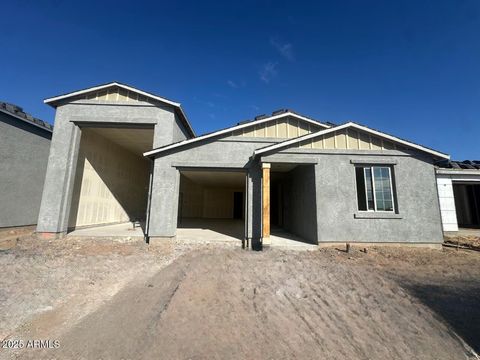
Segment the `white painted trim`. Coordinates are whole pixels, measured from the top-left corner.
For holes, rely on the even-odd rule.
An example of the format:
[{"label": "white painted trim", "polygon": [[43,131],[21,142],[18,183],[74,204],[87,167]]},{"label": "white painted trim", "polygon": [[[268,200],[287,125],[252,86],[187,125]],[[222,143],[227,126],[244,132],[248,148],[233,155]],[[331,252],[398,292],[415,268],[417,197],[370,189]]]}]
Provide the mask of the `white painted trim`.
[{"label": "white painted trim", "polygon": [[254,155],[258,155],[267,152],[288,146],[302,141],[310,139],[346,128],[353,128],[364,131],[369,133],[412,148],[434,155],[438,157],[446,159],[450,159],[449,155],[433,150],[427,148],[401,139],[369,128],[352,122],[347,123],[342,125],[299,137],[288,140],[271,146],[260,149],[254,151]]},{"label": "white painted trim", "polygon": [[480,176],[480,169],[437,169],[435,174],[446,175],[473,175]]},{"label": "white painted trim", "polygon": [[324,124],[320,123],[297,114],[291,112],[287,112],[281,114],[238,125],[221,130],[208,134],[194,138],[182,141],[178,143],[173,144],[156,149],[151,150],[142,154],[145,156],[149,156],[182,146],[193,143],[227,133],[249,127],[255,125],[261,124],[270,121],[275,120],[289,116],[294,117],[313,124],[329,128],[331,126]]},{"label": "white painted trim", "polygon": [[174,102],[164,98],[160,97],[126,85],[116,82],[112,82],[107,84],[96,86],[81,90],[62,95],[50,98],[45,99],[44,102],[45,104],[49,104],[56,101],[62,100],[67,98],[84,94],[94,91],[98,91],[113,86],[117,86],[126,90],[134,92],[145,96],[168,104],[176,107],[180,107],[180,103]]},{"label": "white painted trim", "polygon": [[[375,187],[374,183],[372,167],[364,167],[363,170],[364,181],[365,187],[366,204],[367,212],[372,211],[376,211],[375,191]],[[370,180],[372,188],[372,198],[374,205],[374,209],[372,210],[369,209],[368,198],[368,189],[367,182],[366,169],[368,168],[370,171]],[[363,210],[358,210],[361,211]]]}]

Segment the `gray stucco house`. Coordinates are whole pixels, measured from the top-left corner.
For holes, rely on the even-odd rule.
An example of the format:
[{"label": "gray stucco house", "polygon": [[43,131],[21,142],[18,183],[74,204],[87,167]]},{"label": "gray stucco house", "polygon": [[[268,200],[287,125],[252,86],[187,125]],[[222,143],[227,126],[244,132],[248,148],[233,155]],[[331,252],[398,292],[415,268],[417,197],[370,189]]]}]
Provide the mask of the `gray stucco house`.
[{"label": "gray stucco house", "polygon": [[241,222],[244,245],[256,248],[269,243],[271,233],[281,229],[309,243],[384,243],[441,244],[443,238],[434,162],[450,158],[446,154],[352,122],[341,125],[320,122],[288,110],[282,110],[202,136],[196,136],[179,103],[116,82],[46,99],[46,103],[56,108],[55,125],[37,231],[44,236],[57,236],[67,233],[70,229],[136,220],[142,220],[147,241],[176,237],[178,225],[193,219],[207,228],[213,219]]},{"label": "gray stucco house", "polygon": [[0,224],[0,228],[33,225],[37,223],[50,145],[53,130],[51,125],[24,112],[22,108],[6,102],[0,102]]}]

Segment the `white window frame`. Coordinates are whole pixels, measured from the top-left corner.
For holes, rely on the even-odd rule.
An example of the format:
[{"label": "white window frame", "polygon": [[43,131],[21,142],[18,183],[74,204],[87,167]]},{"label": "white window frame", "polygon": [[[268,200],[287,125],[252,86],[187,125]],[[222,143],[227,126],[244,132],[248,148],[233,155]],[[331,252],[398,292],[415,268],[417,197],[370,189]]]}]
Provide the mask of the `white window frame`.
[{"label": "white window frame", "polygon": [[[358,167],[363,168],[363,172],[365,187],[365,197],[367,210],[362,210],[358,209],[359,212],[370,212],[375,213],[373,212],[384,213],[396,213],[395,200],[395,195],[393,191],[393,185],[392,170],[390,166],[378,165],[363,165]],[[377,210],[377,207],[375,191],[375,177],[373,168],[386,168],[388,169],[390,188],[392,199],[392,210]],[[370,169],[372,185],[372,194],[374,206],[374,209],[369,209],[368,202],[368,194],[366,174],[366,168]],[[359,205],[357,202],[357,209]]]}]

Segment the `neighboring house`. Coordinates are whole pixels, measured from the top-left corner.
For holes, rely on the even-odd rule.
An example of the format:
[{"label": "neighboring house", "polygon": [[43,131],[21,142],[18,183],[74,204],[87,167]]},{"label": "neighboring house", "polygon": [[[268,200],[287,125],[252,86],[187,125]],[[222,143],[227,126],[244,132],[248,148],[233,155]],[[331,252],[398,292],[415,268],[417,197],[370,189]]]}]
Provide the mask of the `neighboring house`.
[{"label": "neighboring house", "polygon": [[446,160],[437,163],[436,176],[442,219],[443,231],[457,231],[461,228],[469,228],[480,229],[480,161],[462,161],[464,162]]},{"label": "neighboring house", "polygon": [[244,223],[244,239],[249,246],[255,247],[269,243],[271,229],[283,229],[307,242],[316,244],[337,242],[439,244],[443,241],[440,211],[435,181],[435,162],[450,157],[445,154],[352,122],[337,126],[317,121],[285,109],[205,135],[196,137],[180,105],[167,99],[115,82],[47,99],[46,103],[56,108],[56,120],[37,231],[45,235],[64,234],[70,229],[140,219],[145,220],[145,236],[149,239],[174,237],[179,223],[188,218],[194,218],[206,228],[211,219],[235,219]]},{"label": "neighboring house", "polygon": [[37,223],[50,145],[53,129],[51,125],[26,113],[18,106],[0,101],[0,224],[0,228],[33,225]]}]

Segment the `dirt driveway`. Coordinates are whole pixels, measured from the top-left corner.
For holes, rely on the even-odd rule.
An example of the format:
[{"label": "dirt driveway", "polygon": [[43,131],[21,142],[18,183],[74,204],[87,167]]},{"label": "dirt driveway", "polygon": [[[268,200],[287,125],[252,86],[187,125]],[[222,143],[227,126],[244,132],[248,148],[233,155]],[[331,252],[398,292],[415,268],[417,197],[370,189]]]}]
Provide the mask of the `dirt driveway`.
[{"label": "dirt driveway", "polygon": [[[478,351],[480,346],[480,254],[472,251],[404,249],[392,248],[369,249],[368,254],[355,250],[350,255],[332,248],[310,252],[290,252],[271,250],[260,253],[243,251],[239,248],[199,247],[176,251],[180,255],[154,272],[137,273],[116,295],[104,298],[100,305],[78,317],[78,321],[62,322],[69,301],[49,311],[47,316],[40,315],[29,320],[26,325],[10,334],[10,338],[37,339],[57,339],[59,348],[44,350],[28,349],[3,351],[0,356],[5,358],[112,359],[291,359],[459,359],[474,358],[472,347]],[[92,291],[103,292],[101,288]]]}]

